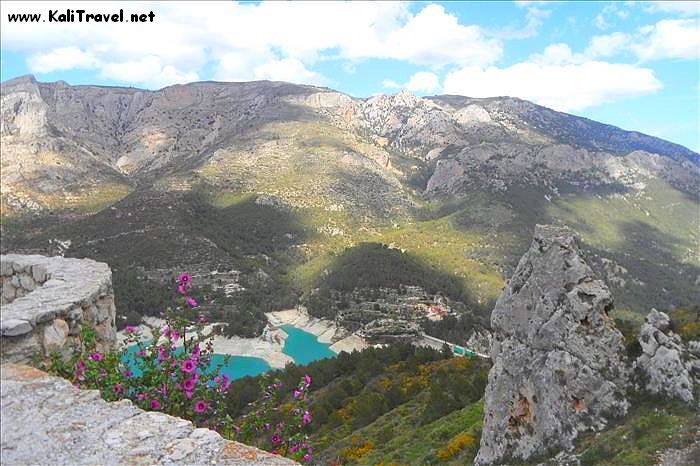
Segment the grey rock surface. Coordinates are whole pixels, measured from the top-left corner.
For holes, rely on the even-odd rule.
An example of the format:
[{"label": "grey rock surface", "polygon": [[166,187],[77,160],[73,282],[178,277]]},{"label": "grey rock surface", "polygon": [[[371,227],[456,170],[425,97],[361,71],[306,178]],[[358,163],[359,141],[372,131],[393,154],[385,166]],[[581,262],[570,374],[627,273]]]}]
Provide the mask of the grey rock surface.
[{"label": "grey rock surface", "polygon": [[116,343],[115,308],[110,269],[107,264],[87,259],[72,259],[34,255],[7,254],[0,256],[2,267],[0,282],[2,286],[2,306],[0,310],[0,336],[2,343],[0,358],[7,362],[29,362],[36,353],[47,357],[52,350],[67,355],[67,347],[79,333],[81,321],[96,328],[98,347],[108,349]]},{"label": "grey rock surface", "polygon": [[613,306],[611,296],[605,284],[597,278],[582,258],[573,232],[566,228],[537,225],[531,247],[521,259],[513,276],[498,300],[491,316],[491,324],[494,335],[491,356],[493,363],[485,395],[485,416],[480,448],[476,460],[477,465],[499,464],[510,459],[523,460],[572,448],[574,440],[581,431],[604,429],[610,417],[625,415],[629,405],[625,396],[628,374],[623,358],[623,338],[608,315]]},{"label": "grey rock surface", "polygon": [[652,309],[646,317],[639,334],[638,340],[642,349],[642,354],[635,360],[635,368],[640,379],[641,389],[653,394],[660,394],[687,402],[691,402],[695,399],[693,393],[696,380],[700,373],[697,369],[699,360],[682,343],[680,336],[669,330],[670,319],[665,313]]},{"label": "grey rock surface", "polygon": [[208,429],[196,428],[188,421],[157,412],[146,412],[134,406],[130,401],[108,402],[101,399],[97,390],[78,390],[65,380],[24,365],[4,364],[0,367],[0,399],[2,415],[0,449],[0,461],[4,465],[175,465],[202,465],[206,464],[280,466],[298,464],[293,461],[235,442],[225,440],[217,433]]}]

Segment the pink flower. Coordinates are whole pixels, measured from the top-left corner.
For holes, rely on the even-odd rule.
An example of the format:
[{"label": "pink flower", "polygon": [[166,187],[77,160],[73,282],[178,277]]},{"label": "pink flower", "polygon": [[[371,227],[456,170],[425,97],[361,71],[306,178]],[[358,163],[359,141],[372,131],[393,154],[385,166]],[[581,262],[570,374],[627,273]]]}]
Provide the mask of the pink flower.
[{"label": "pink flower", "polygon": [[123,389],[122,385],[120,383],[116,383],[114,386],[114,389],[115,393],[121,393]]},{"label": "pink flower", "polygon": [[177,341],[180,337],[180,333],[176,331],[172,331],[171,333],[171,337],[173,341]]},{"label": "pink flower", "polygon": [[133,375],[133,373],[131,369],[125,369],[127,370],[123,371],[123,375],[127,378],[131,378]]},{"label": "pink flower", "polygon": [[169,325],[165,325],[162,330],[162,335],[166,337],[167,337],[170,335],[171,329]]},{"label": "pink flower", "polygon": [[186,286],[184,284],[180,284],[178,287],[178,292],[181,294],[185,295],[187,291]]},{"label": "pink flower", "polygon": [[186,299],[187,304],[191,307],[197,307],[198,305],[197,301],[193,298],[190,296],[189,295]]},{"label": "pink flower", "polygon": [[193,394],[192,391],[186,391],[184,392],[187,399],[192,399]]},{"label": "pink flower", "polygon": [[209,406],[207,402],[200,400],[195,403],[194,410],[197,413],[203,413],[207,411]]},{"label": "pink flower", "polygon": [[89,357],[94,361],[102,361],[104,357],[100,352],[95,352]]},{"label": "pink flower", "polygon": [[145,401],[143,400],[147,399],[147,395],[143,393],[139,393],[137,396],[137,399],[140,401]]},{"label": "pink flower", "polygon": [[303,461],[308,462],[310,462],[312,459],[312,455],[307,453],[307,454],[304,455],[303,460]]},{"label": "pink flower", "polygon": [[192,392],[191,391],[195,388],[196,384],[196,379],[193,377],[184,381],[183,386],[183,390]]},{"label": "pink flower", "polygon": [[290,448],[290,452],[292,453],[296,453],[299,449],[300,448],[299,444],[295,444]]},{"label": "pink flower", "polygon": [[154,399],[150,401],[150,408],[154,410],[156,410],[160,409],[161,405],[159,401],[159,400]]},{"label": "pink flower", "polygon": [[200,323],[204,323],[208,322],[208,318],[206,316],[200,315],[198,320],[199,320]]},{"label": "pink flower", "polygon": [[160,347],[159,349],[158,347],[158,361],[161,362],[168,358],[168,352],[164,347]]},{"label": "pink flower", "polygon": [[139,329],[135,326],[129,325],[127,325],[125,329],[125,333],[130,334],[139,333]]},{"label": "pink flower", "polygon": [[311,423],[312,419],[312,418],[311,414],[307,411],[305,411],[303,415],[302,420],[303,424],[307,424]]},{"label": "pink flower", "polygon": [[189,359],[182,361],[181,366],[182,371],[186,373],[190,373],[194,372],[196,368],[196,364],[193,360]]},{"label": "pink flower", "polygon": [[294,390],[293,393],[294,398],[298,398],[302,396],[302,392],[299,390]]},{"label": "pink flower", "polygon": [[276,434],[271,437],[271,442],[276,445],[281,444],[282,442],[282,438],[278,435]]},{"label": "pink flower", "polygon": [[191,275],[187,273],[181,273],[179,277],[179,281],[181,285],[183,285],[187,286],[191,285],[192,279]]},{"label": "pink flower", "polygon": [[305,375],[303,379],[304,379],[304,384],[307,388],[311,385],[312,381],[311,377],[307,374],[308,375]]}]

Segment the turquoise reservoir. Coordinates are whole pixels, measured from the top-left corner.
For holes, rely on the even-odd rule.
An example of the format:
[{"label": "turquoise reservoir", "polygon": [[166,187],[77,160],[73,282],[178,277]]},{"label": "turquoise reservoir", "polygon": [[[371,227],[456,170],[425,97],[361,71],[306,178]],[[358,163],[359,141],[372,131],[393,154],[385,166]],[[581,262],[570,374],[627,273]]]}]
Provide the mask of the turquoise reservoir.
[{"label": "turquoise reservoir", "polygon": [[292,357],[298,365],[304,365],[317,360],[322,359],[335,357],[337,354],[330,349],[330,345],[319,342],[316,336],[308,332],[302,330],[290,325],[284,325],[280,327],[288,334],[283,350],[284,353]]},{"label": "turquoise reservoir", "polygon": [[[220,372],[224,373],[232,379],[236,379],[248,376],[255,376],[266,372],[271,369],[270,365],[264,360],[260,358],[243,356],[230,356],[229,364],[223,367]],[[219,354],[214,354],[209,367],[212,369],[225,363],[225,355]],[[135,354],[138,350],[137,345],[133,345],[128,348],[126,358],[135,361]],[[141,370],[132,363],[131,367],[135,375],[140,375]],[[179,348],[175,351],[182,351],[182,348]]]},{"label": "turquoise reservoir", "polygon": [[[304,365],[320,359],[336,357],[336,353],[330,349],[330,345],[319,342],[315,335],[290,325],[285,325],[281,327],[288,335],[284,345],[283,352],[293,358],[298,365]],[[248,376],[255,376],[270,371],[271,367],[264,359],[244,356],[230,356],[229,364],[223,367],[221,372],[227,374],[232,380]],[[213,368],[224,363],[225,354],[213,354],[210,366]],[[135,344],[128,348],[126,358],[132,361],[136,360],[134,354],[139,350]],[[130,367],[136,375],[140,375],[140,370],[133,362]],[[178,347],[178,351],[183,350]]]}]

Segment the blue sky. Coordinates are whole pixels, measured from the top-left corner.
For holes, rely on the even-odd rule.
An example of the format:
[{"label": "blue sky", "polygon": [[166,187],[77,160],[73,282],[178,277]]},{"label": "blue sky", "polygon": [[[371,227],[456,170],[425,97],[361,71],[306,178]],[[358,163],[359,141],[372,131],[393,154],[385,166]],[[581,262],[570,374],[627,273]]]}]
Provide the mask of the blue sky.
[{"label": "blue sky", "polygon": [[[420,95],[447,93],[475,96],[512,95],[563,111],[654,135],[700,150],[700,31],[698,2],[454,2],[295,3],[269,2],[241,3],[223,1],[210,3],[82,2],[1,2],[1,49],[0,70],[2,80],[29,73],[44,81],[64,80],[72,84],[113,84],[155,89],[168,85],[199,80],[240,80],[271,79],[327,86],[360,97],[406,89]],[[156,13],[155,22],[142,24],[8,23],[8,13],[38,12],[46,18],[49,10],[75,9],[79,6],[90,12]]]}]

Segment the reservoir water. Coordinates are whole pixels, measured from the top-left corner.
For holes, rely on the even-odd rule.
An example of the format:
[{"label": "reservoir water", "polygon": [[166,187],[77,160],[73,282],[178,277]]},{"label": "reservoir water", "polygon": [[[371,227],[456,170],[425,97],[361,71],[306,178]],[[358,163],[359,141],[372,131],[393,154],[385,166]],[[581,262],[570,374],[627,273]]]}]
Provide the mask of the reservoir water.
[{"label": "reservoir water", "polygon": [[320,359],[336,357],[336,353],[330,349],[330,345],[319,342],[316,336],[291,325],[284,325],[280,327],[288,334],[283,350],[284,353],[292,357],[298,365],[304,365]]},{"label": "reservoir water", "polygon": [[[290,325],[285,325],[281,327],[288,335],[282,352],[293,358],[297,364],[302,365],[321,359],[335,357],[336,353],[330,350],[330,345],[319,342],[315,335]],[[271,370],[271,366],[263,359],[254,357],[242,356],[230,356],[229,364],[223,367],[221,372],[227,374],[232,380],[248,376],[255,376]],[[215,367],[225,362],[225,355],[215,353],[212,358],[211,366]],[[138,347],[134,345],[127,349],[127,358],[133,359]],[[139,376],[140,370],[132,364],[132,371]]]}]

